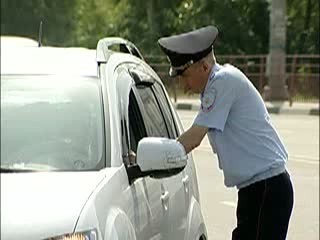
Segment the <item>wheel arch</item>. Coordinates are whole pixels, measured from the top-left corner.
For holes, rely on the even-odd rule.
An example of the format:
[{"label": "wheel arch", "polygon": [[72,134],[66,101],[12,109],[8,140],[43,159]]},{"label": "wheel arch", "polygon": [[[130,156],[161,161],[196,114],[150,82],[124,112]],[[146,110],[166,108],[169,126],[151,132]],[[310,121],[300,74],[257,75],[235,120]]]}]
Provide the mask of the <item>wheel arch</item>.
[{"label": "wheel arch", "polygon": [[104,237],[105,240],[120,240],[124,239],[131,240],[137,240],[135,230],[129,218],[124,211],[118,208],[113,208],[115,209],[111,209],[108,215],[106,222]]},{"label": "wheel arch", "polygon": [[195,240],[193,239],[206,240],[207,238],[207,232],[204,220],[201,212],[201,208],[199,202],[193,197],[192,197],[190,202],[190,206],[188,214],[188,225],[187,234],[185,239],[188,240]]}]

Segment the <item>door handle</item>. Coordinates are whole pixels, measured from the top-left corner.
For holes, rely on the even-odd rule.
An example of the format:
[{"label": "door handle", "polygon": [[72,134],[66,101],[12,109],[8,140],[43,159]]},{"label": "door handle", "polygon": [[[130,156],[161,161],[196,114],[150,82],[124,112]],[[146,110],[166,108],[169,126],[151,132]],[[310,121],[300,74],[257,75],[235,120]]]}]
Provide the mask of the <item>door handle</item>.
[{"label": "door handle", "polygon": [[162,204],[165,210],[167,211],[168,209],[169,196],[169,192],[167,191],[165,191],[165,192],[161,194],[161,198]]},{"label": "door handle", "polygon": [[166,191],[161,195],[161,201],[163,202],[167,202],[169,199],[169,193],[170,192]]},{"label": "door handle", "polygon": [[189,189],[189,176],[187,175],[185,176],[184,176],[182,180],[184,187],[185,192],[187,193]]}]

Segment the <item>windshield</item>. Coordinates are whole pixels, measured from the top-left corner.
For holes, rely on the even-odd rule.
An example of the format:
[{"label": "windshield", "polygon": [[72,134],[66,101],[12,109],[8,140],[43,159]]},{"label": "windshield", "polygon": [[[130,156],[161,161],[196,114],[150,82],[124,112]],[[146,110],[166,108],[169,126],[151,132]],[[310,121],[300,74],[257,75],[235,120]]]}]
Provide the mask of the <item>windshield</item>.
[{"label": "windshield", "polygon": [[96,169],[104,165],[102,158],[104,152],[102,107],[99,83],[96,78],[83,77],[47,76],[1,76],[1,169],[7,169],[46,171],[52,170],[59,171],[91,170]]}]

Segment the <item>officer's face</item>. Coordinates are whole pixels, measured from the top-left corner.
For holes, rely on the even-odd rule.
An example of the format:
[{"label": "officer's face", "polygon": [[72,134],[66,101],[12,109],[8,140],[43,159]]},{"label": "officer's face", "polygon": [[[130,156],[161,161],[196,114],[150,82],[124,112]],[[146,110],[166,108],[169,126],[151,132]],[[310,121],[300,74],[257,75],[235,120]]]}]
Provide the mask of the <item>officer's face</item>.
[{"label": "officer's face", "polygon": [[184,85],[184,91],[187,92],[191,91],[195,93],[201,93],[204,89],[206,85],[210,72],[210,68],[207,63],[203,62],[204,61],[200,61],[196,63],[187,68],[180,76],[181,79]]}]

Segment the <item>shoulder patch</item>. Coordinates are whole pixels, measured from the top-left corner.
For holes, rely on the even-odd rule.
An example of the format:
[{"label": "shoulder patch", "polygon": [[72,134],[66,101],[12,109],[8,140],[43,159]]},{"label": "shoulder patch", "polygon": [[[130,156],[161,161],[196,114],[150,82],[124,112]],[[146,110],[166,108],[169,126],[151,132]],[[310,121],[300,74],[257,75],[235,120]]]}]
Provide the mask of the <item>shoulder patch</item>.
[{"label": "shoulder patch", "polygon": [[210,89],[209,91],[204,94],[201,100],[201,108],[203,112],[210,112],[214,107],[216,96],[216,90],[214,89]]}]

